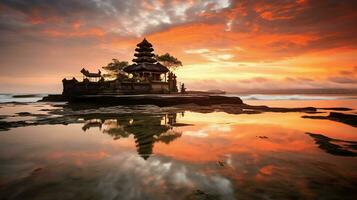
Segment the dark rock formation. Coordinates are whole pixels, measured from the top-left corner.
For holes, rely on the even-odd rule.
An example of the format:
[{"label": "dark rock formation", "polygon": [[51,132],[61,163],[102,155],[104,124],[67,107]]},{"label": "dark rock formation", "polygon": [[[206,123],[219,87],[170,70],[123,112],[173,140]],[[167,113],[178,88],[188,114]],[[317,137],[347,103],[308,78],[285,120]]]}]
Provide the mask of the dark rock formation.
[{"label": "dark rock formation", "polygon": [[256,106],[248,105],[244,104],[242,108],[246,109],[250,109],[263,112],[313,112],[313,113],[317,111],[317,109],[313,107],[309,107],[295,108],[282,108],[276,107],[260,106]]},{"label": "dark rock formation", "polygon": [[37,94],[25,94],[23,95],[12,95],[13,98],[28,98],[39,97],[39,95]]},{"label": "dark rock formation", "polygon": [[303,118],[318,119],[326,119],[335,121],[343,123],[350,125],[354,127],[357,127],[357,115],[352,114],[348,114],[336,112],[329,112],[331,113],[327,116],[302,116]]},{"label": "dark rock formation", "polygon": [[[357,156],[357,152],[353,151],[357,149],[357,142],[353,141],[346,141],[338,139],[330,138],[321,134],[307,133],[306,134],[312,137],[315,141],[319,148],[330,154],[340,156],[348,156],[352,157]],[[339,144],[334,144],[337,143]]]},{"label": "dark rock formation", "polygon": [[39,101],[46,102],[64,102],[68,101],[68,98],[66,96],[58,94],[50,94],[50,95],[43,97],[42,100]]},{"label": "dark rock formation", "polygon": [[325,108],[318,108],[318,109],[322,110],[326,110],[341,111],[350,111],[354,109],[342,107],[327,107]]},{"label": "dark rock formation", "polygon": [[274,108],[266,106],[255,106],[244,104],[242,100],[238,97],[232,97],[220,95],[151,95],[86,95],[73,97],[68,99],[60,95],[50,95],[42,99],[42,101],[67,101],[71,104],[76,106],[86,104],[102,106],[132,105],[155,105],[161,107],[165,107],[181,105],[188,110],[203,112],[212,112],[217,109],[231,114],[239,114],[243,113],[248,114],[255,114],[265,112],[295,112],[316,113],[317,109],[313,107],[291,108]]},{"label": "dark rock formation", "polygon": [[243,104],[242,100],[238,97],[214,96],[201,96],[193,95],[195,96],[177,95],[122,95],[118,96],[112,95],[89,95],[87,96],[80,96],[69,99],[69,103],[84,103],[104,105],[154,105],[162,107],[178,105],[183,104],[194,104],[202,106],[206,106],[220,104],[239,104],[239,105]]},{"label": "dark rock formation", "polygon": [[27,112],[19,112],[15,114],[18,114],[16,115],[23,116],[31,116],[31,113]]}]

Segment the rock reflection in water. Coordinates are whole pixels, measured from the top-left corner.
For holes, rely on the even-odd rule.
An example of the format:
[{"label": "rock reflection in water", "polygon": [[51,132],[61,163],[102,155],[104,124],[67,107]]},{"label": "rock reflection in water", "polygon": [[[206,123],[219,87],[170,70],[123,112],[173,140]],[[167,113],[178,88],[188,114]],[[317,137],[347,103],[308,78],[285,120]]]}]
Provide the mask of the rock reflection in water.
[{"label": "rock reflection in water", "polygon": [[[168,144],[180,137],[181,137],[182,133],[174,130],[173,128],[176,124],[177,113],[169,113],[171,114],[159,115],[140,115],[124,116],[113,118],[103,116],[96,118],[86,118],[82,130],[86,131],[94,127],[98,127],[102,132],[112,136],[115,141],[121,138],[127,138],[131,135],[133,135],[138,153],[143,159],[147,160],[153,152],[153,147],[155,142],[162,142]],[[180,126],[183,124],[179,124]]]}]

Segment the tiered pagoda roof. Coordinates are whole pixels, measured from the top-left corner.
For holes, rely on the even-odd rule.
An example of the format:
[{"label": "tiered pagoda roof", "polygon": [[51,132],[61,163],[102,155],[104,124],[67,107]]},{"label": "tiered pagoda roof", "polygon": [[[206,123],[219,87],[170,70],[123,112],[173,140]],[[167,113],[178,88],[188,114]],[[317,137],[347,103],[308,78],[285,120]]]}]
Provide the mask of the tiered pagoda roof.
[{"label": "tiered pagoda roof", "polygon": [[137,43],[137,48],[135,49],[136,53],[134,55],[135,58],[132,60],[135,64],[130,65],[123,70],[128,73],[139,72],[143,71],[154,72],[165,73],[169,71],[168,68],[157,62],[155,58],[155,54],[153,53],[154,49],[152,48],[152,44],[149,42],[144,38],[144,40],[138,44]]}]

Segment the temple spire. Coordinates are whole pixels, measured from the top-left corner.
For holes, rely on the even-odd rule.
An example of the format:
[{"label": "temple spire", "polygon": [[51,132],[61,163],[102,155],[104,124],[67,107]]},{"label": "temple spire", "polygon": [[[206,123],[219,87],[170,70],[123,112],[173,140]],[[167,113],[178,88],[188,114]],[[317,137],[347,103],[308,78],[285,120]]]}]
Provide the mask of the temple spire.
[{"label": "temple spire", "polygon": [[136,53],[133,55],[137,58],[134,58],[132,61],[138,64],[143,63],[156,63],[155,55],[152,52],[155,50],[152,48],[152,44],[145,39],[147,38],[144,38],[143,41],[138,44],[137,43],[137,47],[135,50]]}]

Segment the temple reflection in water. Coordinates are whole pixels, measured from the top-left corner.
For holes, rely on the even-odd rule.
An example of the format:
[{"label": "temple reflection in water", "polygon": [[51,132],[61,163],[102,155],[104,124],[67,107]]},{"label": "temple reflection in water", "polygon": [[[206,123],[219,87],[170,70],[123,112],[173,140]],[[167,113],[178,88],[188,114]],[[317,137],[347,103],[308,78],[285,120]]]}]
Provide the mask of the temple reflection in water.
[{"label": "temple reflection in water", "polygon": [[181,137],[182,133],[174,130],[173,127],[178,125],[180,125],[176,123],[177,113],[168,113],[170,114],[154,115],[135,115],[115,117],[109,116],[103,116],[96,118],[89,119],[85,119],[84,118],[85,122],[82,128],[83,131],[87,131],[89,129],[94,127],[98,127],[102,132],[112,136],[114,140],[122,138],[128,138],[131,134],[134,137],[137,151],[140,156],[145,159],[148,159],[153,152],[154,142],[162,142],[168,144],[180,137]]}]

